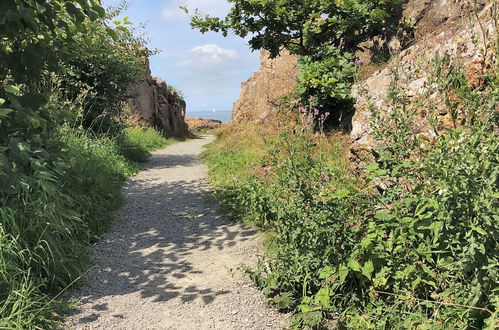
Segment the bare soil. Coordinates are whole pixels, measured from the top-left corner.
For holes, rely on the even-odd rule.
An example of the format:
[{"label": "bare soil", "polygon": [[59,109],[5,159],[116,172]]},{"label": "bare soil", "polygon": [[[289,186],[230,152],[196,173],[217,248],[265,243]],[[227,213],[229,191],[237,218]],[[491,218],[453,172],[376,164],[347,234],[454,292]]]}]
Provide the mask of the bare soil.
[{"label": "bare soil", "polygon": [[86,277],[86,282],[71,294],[77,305],[65,319],[65,328],[70,329],[281,329],[289,325],[288,317],[266,306],[264,297],[240,269],[241,264],[253,265],[259,250],[259,238],[255,230],[240,224],[229,222],[218,212],[216,203],[210,198],[210,187],[207,176],[207,169],[198,158],[203,146],[214,139],[210,136],[203,136],[198,139],[176,144],[154,153],[150,163],[124,187],[127,202],[121,213],[121,220],[96,247],[96,253],[93,267]]}]

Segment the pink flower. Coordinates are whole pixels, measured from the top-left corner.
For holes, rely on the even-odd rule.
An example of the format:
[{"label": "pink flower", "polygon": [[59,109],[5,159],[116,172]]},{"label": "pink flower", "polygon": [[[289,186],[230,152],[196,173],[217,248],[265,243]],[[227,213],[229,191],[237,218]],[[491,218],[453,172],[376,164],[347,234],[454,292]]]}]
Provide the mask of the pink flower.
[{"label": "pink flower", "polygon": [[306,108],[302,107],[299,107],[298,111],[299,109],[299,113],[300,112],[304,114],[307,112]]},{"label": "pink flower", "polygon": [[325,114],[325,118],[329,117],[330,113],[331,112],[326,112]]},{"label": "pink flower", "polygon": [[365,61],[361,59],[356,59],[354,62],[355,64],[360,66],[361,65],[365,64]]},{"label": "pink flower", "polygon": [[319,110],[318,109],[314,109],[314,115],[317,116],[319,115]]}]

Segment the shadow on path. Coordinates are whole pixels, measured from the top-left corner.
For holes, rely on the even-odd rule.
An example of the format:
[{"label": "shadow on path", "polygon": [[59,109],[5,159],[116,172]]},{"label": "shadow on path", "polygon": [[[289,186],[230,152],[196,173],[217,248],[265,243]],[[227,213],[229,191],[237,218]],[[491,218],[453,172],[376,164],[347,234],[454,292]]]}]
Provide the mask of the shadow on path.
[{"label": "shadow on path", "polygon": [[[124,187],[127,202],[122,211],[122,220],[96,247],[95,265],[88,275],[85,283],[75,291],[80,304],[91,306],[91,314],[87,310],[84,316],[81,306],[70,312],[71,316],[78,318],[78,325],[94,322],[104,313],[109,310],[108,304],[102,302],[102,298],[123,296],[135,293],[140,295],[142,301],[165,302],[175,299],[182,303],[197,301],[203,304],[211,304],[220,296],[230,292],[226,290],[216,290],[201,281],[192,279],[205,276],[205,270],[201,265],[212,254],[226,249],[255,236],[255,231],[239,225],[230,224],[217,213],[217,206],[210,197],[209,186],[204,172],[196,175],[201,163],[196,154],[173,154],[161,153],[154,156],[141,173]],[[187,171],[192,170],[194,174],[192,180],[176,180],[170,177],[174,168],[177,172],[181,167]]]}]

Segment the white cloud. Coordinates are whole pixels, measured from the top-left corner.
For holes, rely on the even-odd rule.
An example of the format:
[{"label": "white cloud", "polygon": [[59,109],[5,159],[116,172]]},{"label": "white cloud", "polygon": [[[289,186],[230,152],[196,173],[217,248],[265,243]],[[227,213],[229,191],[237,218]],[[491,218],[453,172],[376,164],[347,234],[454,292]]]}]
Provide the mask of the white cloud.
[{"label": "white cloud", "polygon": [[206,64],[213,64],[217,65],[227,61],[234,60],[238,58],[238,54],[235,50],[222,48],[214,44],[205,44],[207,45],[197,46],[190,50],[191,54],[194,54],[195,58],[194,60],[198,60]]},{"label": "white cloud", "polygon": [[228,12],[230,5],[226,0],[169,0],[162,10],[162,19],[168,22],[186,20],[190,17],[182,11],[179,7],[181,6],[185,6],[189,9],[191,13],[196,9],[199,9],[201,13],[206,14],[213,16],[220,17],[225,16]]},{"label": "white cloud", "polygon": [[[174,68],[169,72],[177,77],[178,85],[184,92],[190,104],[197,108],[203,107],[199,105],[205,103],[213,105],[220,104],[221,95],[235,99],[239,93],[241,77],[241,68],[243,68],[247,59],[239,55],[237,51],[233,49],[226,49],[214,44],[203,44],[184,50],[171,50],[169,61],[159,60],[163,63],[175,63]],[[163,78],[168,81],[168,77]]]}]

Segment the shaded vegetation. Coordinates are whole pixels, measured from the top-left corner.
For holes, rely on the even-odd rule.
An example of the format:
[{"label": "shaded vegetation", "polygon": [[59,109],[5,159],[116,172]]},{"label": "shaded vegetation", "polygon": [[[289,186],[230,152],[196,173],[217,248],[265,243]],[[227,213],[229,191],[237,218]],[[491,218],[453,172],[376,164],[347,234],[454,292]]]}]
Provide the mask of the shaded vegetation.
[{"label": "shaded vegetation", "polygon": [[126,19],[109,24],[112,15],[107,14],[98,1],[30,1],[9,0],[0,2],[0,133],[0,328],[15,329],[44,329],[56,327],[58,314],[64,306],[57,297],[84,273],[92,245],[114,220],[114,212],[122,204],[121,187],[124,180],[137,171],[134,162],[147,160],[150,150],[166,144],[167,140],[151,129],[127,128],[123,119],[122,101],[129,97],[129,84],[139,80],[144,69],[142,57],[149,53],[137,45],[142,41],[133,37],[126,26],[132,24]]}]

